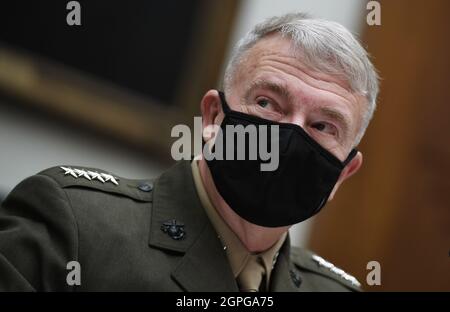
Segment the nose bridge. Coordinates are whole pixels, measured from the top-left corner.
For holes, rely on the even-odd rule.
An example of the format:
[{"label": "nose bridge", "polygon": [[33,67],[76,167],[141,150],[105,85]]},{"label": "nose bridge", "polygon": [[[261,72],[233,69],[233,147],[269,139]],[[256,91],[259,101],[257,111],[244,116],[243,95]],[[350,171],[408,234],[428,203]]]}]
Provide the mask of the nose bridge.
[{"label": "nose bridge", "polygon": [[291,113],[285,121],[286,122],[290,123],[295,124],[303,128],[305,127],[306,121],[306,115],[304,111],[300,110],[295,110],[291,112]]}]

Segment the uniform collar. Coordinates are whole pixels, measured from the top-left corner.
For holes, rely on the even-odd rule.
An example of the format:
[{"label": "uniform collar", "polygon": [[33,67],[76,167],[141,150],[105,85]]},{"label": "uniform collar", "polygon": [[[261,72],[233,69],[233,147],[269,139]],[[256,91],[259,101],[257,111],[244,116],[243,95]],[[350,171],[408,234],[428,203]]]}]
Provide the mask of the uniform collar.
[{"label": "uniform collar", "polygon": [[[238,291],[237,286],[221,244],[213,227],[201,205],[194,186],[191,167],[189,161],[180,161],[155,180],[153,191],[153,202],[151,210],[151,215],[149,235],[149,247],[170,251],[174,255],[179,254],[180,260],[173,269],[171,275],[174,280],[186,291],[216,291],[221,292]],[[163,223],[173,219],[184,224],[185,232],[184,238],[177,241],[161,230]]]},{"label": "uniform collar", "polygon": [[228,258],[234,277],[237,278],[253,255],[256,255],[260,257],[262,261],[262,265],[266,274],[267,290],[270,280],[271,272],[281,247],[286,238],[287,234],[285,232],[283,235],[274,245],[267,250],[257,254],[253,254],[249,252],[237,236],[221,217],[212,203],[208,195],[203,183],[198,165],[198,161],[199,157],[195,157],[191,164],[194,182],[200,201],[217,233]]}]

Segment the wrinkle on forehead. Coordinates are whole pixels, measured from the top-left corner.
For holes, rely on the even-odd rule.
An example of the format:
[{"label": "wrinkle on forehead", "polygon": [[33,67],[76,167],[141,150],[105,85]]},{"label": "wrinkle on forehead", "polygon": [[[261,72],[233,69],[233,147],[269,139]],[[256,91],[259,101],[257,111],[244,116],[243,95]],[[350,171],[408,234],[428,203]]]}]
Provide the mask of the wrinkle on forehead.
[{"label": "wrinkle on forehead", "polygon": [[316,81],[320,84],[331,84],[338,94],[342,95],[346,93],[353,93],[353,92],[349,83],[345,78],[345,77],[321,72],[313,69],[305,65],[305,58],[300,50],[294,50],[289,39],[281,37],[277,35],[271,35],[259,41],[248,51],[246,56],[241,64],[240,73],[243,76],[247,75],[264,65],[264,63],[277,62],[284,67],[288,73],[298,72],[306,79],[309,81]]}]

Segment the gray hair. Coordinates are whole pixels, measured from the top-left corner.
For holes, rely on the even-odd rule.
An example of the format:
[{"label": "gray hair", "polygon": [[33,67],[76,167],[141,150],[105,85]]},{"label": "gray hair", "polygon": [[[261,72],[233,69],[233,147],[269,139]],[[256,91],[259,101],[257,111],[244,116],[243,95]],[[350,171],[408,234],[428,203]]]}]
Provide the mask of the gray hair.
[{"label": "gray hair", "polygon": [[367,108],[362,121],[362,126],[357,136],[355,145],[359,144],[375,111],[377,94],[379,89],[378,82],[378,75],[370,60],[367,52],[349,31],[339,23],[325,20],[312,18],[308,15],[303,13],[291,13],[270,18],[257,25],[240,40],[235,47],[225,71],[224,82],[225,91],[229,90],[236,75],[236,70],[243,61],[246,53],[252,47],[261,39],[270,34],[278,33],[291,39],[294,49],[300,51],[306,66],[311,69],[342,78],[349,84],[352,92],[363,95],[367,101]]}]

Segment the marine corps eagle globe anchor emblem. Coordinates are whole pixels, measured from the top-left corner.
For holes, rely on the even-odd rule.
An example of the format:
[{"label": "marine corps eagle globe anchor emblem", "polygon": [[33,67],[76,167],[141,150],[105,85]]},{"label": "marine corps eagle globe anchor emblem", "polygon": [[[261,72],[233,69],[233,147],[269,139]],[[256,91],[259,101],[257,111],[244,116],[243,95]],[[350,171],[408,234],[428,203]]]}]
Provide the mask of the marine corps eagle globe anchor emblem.
[{"label": "marine corps eagle globe anchor emblem", "polygon": [[185,232],[183,223],[179,223],[174,219],[166,221],[162,224],[161,229],[164,233],[167,233],[172,239],[176,240],[180,240],[184,238],[186,233]]}]

